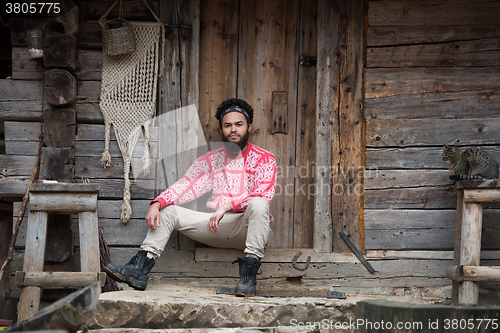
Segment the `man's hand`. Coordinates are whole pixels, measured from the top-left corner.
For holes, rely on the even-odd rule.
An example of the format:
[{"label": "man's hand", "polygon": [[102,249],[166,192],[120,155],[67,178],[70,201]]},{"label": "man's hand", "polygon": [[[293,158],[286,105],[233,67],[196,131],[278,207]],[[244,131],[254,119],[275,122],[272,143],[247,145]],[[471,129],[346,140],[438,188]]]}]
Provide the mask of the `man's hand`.
[{"label": "man's hand", "polygon": [[147,227],[153,230],[156,230],[160,225],[160,210],[161,204],[158,202],[154,202],[150,207],[148,212],[145,218]]},{"label": "man's hand", "polygon": [[232,209],[231,205],[228,203],[219,207],[219,209],[213,214],[208,223],[208,231],[213,233],[217,233],[218,231],[218,226],[219,222],[225,214],[228,211]]}]

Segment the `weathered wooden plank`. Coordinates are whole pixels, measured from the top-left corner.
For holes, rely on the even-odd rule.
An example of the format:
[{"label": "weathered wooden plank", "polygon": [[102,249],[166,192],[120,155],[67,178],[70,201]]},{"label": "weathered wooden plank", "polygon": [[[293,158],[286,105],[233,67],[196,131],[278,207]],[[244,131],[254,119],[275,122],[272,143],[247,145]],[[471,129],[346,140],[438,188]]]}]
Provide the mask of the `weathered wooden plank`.
[{"label": "weathered wooden plank", "polygon": [[364,189],[368,190],[411,187],[434,186],[441,186],[452,185],[453,181],[448,178],[450,174],[449,170],[427,170],[369,170],[364,173]]},{"label": "weathered wooden plank", "polygon": [[[95,140],[100,141],[104,140],[104,136],[105,126],[100,124],[79,124],[78,128],[78,132],[76,136],[76,140],[84,141],[88,141]],[[154,142],[158,141],[158,127],[154,126],[155,127],[150,127],[150,141]],[[116,138],[113,129],[110,134],[110,140],[116,140]],[[139,134],[138,142],[144,141],[144,134]]]},{"label": "weathered wooden plank", "polygon": [[70,287],[76,288],[77,287],[84,287],[100,280],[99,274],[94,272],[16,272],[16,284],[19,286],[35,286],[52,288],[57,287],[69,288]]},{"label": "weathered wooden plank", "polygon": [[379,27],[367,27],[367,47],[406,45],[440,43],[462,41],[466,41],[484,38],[496,37],[500,36],[500,25],[462,25],[454,26],[446,25],[442,26],[401,26]]},{"label": "weathered wooden plank", "polygon": [[500,267],[498,266],[480,267],[482,266],[464,266],[463,269],[464,276],[464,280],[469,281],[473,281],[488,282],[486,281],[496,282],[500,281]]},{"label": "weathered wooden plank", "polygon": [[[364,58],[363,54],[364,42],[364,11],[365,2],[360,0],[354,1],[344,1],[342,5],[340,36],[340,70],[339,129],[338,138],[340,145],[339,154],[333,154],[332,164],[348,172],[341,174],[335,174],[332,181],[334,185],[332,198],[333,236],[333,252],[350,252],[349,248],[338,234],[342,231],[346,234],[357,248],[363,248],[363,226],[363,203],[362,194],[355,190],[362,187],[363,181],[359,172],[349,172],[361,170],[363,163],[364,142],[363,137],[363,74]],[[335,192],[335,186],[342,185],[342,192]]]},{"label": "weathered wooden plank", "polygon": [[78,88],[77,103],[98,103],[99,101],[101,86],[101,81],[82,81],[78,80]]},{"label": "weathered wooden plank", "polygon": [[8,140],[19,141],[38,141],[38,138],[41,132],[41,122],[26,122],[8,121],[4,122],[5,132],[5,138],[8,142]]},{"label": "weathered wooden plank", "polygon": [[41,115],[42,105],[43,81],[34,81],[0,80],[0,120],[20,120],[25,118],[39,120]]},{"label": "weathered wooden plank", "polygon": [[[317,71],[316,66],[299,66],[298,73],[297,130],[296,141],[295,145],[297,157],[296,162],[296,168],[305,167],[309,167],[310,163],[315,160],[316,150],[312,148],[316,146],[316,83]],[[314,213],[315,203],[306,192],[296,191],[295,196],[294,210],[293,243],[293,248],[309,248],[313,247],[314,237]],[[317,26],[318,0],[299,3],[301,7],[300,11],[299,52],[300,55],[317,56]],[[307,188],[316,182],[312,173],[306,177],[296,177],[295,186],[296,189]]]},{"label": "weathered wooden plank", "polygon": [[[412,251],[413,250],[405,251],[383,250],[369,250],[366,254],[367,260],[396,260],[400,259],[415,260],[423,260],[431,259],[440,260],[452,260],[454,255],[453,251],[424,251],[420,250]],[[493,260],[497,261],[500,260],[500,251],[481,251],[481,260]]]},{"label": "weathered wooden plank", "polygon": [[[456,209],[438,210],[388,210],[384,209],[374,210],[366,209],[364,214],[365,220],[365,231],[368,230],[382,229],[386,230],[393,229],[404,229],[449,228],[454,228],[455,226]],[[489,215],[488,220],[489,220],[488,224],[493,223],[496,218],[500,216],[500,211],[494,210],[485,210]]]},{"label": "weathered wooden plank", "polygon": [[[340,42],[339,34],[340,14],[335,12],[327,0],[319,0],[317,25],[318,33],[318,55],[316,89],[317,93],[316,104],[316,166],[321,167],[331,165],[332,159],[332,151],[339,151],[339,140],[333,140],[334,134],[338,132],[339,100],[339,55],[338,50]],[[314,196],[314,239],[313,248],[319,252],[331,252],[333,235],[332,224],[332,200],[328,196]],[[331,186],[332,176],[331,172],[319,172],[316,179],[317,184]]]},{"label": "weathered wooden plank", "polygon": [[419,93],[403,94],[370,98],[365,99],[365,119],[397,118],[402,119],[441,118],[485,118],[496,117],[498,114],[498,105],[500,102],[500,92],[493,90],[482,89],[468,91]]},{"label": "weathered wooden plank", "polygon": [[0,174],[2,177],[21,176],[26,176],[30,175],[35,165],[36,156],[26,156],[4,155],[0,155]]},{"label": "weathered wooden plank", "polygon": [[464,143],[473,145],[500,144],[500,140],[498,136],[500,129],[500,118],[478,118],[474,119],[417,119],[413,120],[405,119],[370,119],[366,124],[366,147],[398,146],[400,147],[411,146],[431,146],[445,143],[451,145]]},{"label": "weathered wooden plank", "polygon": [[[28,224],[26,240],[29,245],[26,249],[25,254],[23,268],[23,272],[34,271],[43,271],[46,241],[48,213],[39,211],[37,212],[31,212],[28,219]],[[39,309],[41,292],[41,288],[37,287],[24,287],[21,291],[18,314],[18,321],[24,320],[33,316]]]},{"label": "weathered wooden plank", "polygon": [[500,5],[497,1],[467,0],[421,1],[416,1],[407,0],[403,1],[370,1],[368,16],[368,24],[371,26],[423,26],[446,25],[475,25],[498,24]]},{"label": "weathered wooden plank", "polygon": [[97,195],[90,193],[54,193],[44,192],[38,193],[30,192],[30,212],[37,211],[55,212],[69,214],[84,211],[95,212],[97,205]]},{"label": "weathered wooden plank", "polygon": [[[122,200],[100,200],[98,206],[98,214],[99,218],[104,219],[119,219],[121,215],[121,208]],[[131,200],[132,212],[133,212],[131,218],[134,219],[144,219],[149,209],[150,200]]]},{"label": "weathered wooden plank", "polygon": [[[123,179],[123,158],[113,158],[111,161],[111,165],[105,169],[101,166],[100,155],[95,157],[75,157],[75,178],[87,178],[91,179],[100,178],[98,179],[114,178]],[[130,179],[154,179],[156,165],[151,165],[150,172],[147,176],[144,176],[142,172],[142,158],[132,158],[131,163],[132,167],[131,170]]]},{"label": "weathered wooden plank", "polygon": [[464,202],[470,202],[468,203],[476,202],[474,203],[491,202],[500,202],[500,193],[498,190],[494,189],[464,189]]},{"label": "weathered wooden plank", "polygon": [[[123,197],[124,179],[93,179],[92,183],[100,184],[99,199],[121,198]],[[135,180],[131,180],[131,186],[130,190],[132,199],[150,199],[154,198],[154,182],[152,179],[146,180],[137,179]]]},{"label": "weathered wooden plank", "polygon": [[[375,173],[379,170],[386,169],[411,169],[446,168],[445,164],[442,160],[442,147],[420,147],[416,148],[410,147],[408,148],[370,148],[366,149],[366,164],[367,172]],[[495,160],[500,161],[500,147],[488,146],[489,147],[482,147],[491,154]],[[469,148],[469,146],[462,146],[461,149]]]},{"label": "weathered wooden plank", "polygon": [[204,107],[198,111],[207,142],[220,141],[219,124],[214,116],[217,108],[220,103],[237,95],[236,88],[238,57],[238,20],[239,2],[224,0],[214,2],[203,0],[201,4],[201,28],[200,49],[204,51],[200,55],[200,104]]},{"label": "weathered wooden plank", "polygon": [[456,190],[451,186],[437,187],[405,188],[395,189],[368,190],[364,192],[364,197],[365,209],[449,209],[456,208]]},{"label": "weathered wooden plank", "polygon": [[83,101],[77,101],[74,106],[75,110],[77,114],[77,119],[79,123],[99,123],[104,124],[104,119],[98,103],[97,102],[93,103],[87,103]]},{"label": "weathered wooden plank", "polygon": [[[347,262],[329,263],[323,263],[316,265],[312,265],[304,272],[298,271],[289,263],[263,263],[261,267],[262,273],[257,277],[260,279],[305,276],[311,279],[322,279],[326,277],[334,279],[362,277],[367,279],[392,278],[406,277],[410,275],[416,277],[446,277],[446,267],[451,264],[452,260],[382,260],[370,262],[378,273],[373,276],[358,262],[354,263]],[[192,253],[169,251],[157,261],[152,273],[161,273],[165,277],[177,277],[181,274],[185,277],[201,276],[206,277],[231,277],[235,278],[239,277],[237,265],[233,265],[229,262],[198,262],[193,260]],[[110,247],[110,252],[114,263],[121,264],[125,263],[136,253],[137,249],[131,249]],[[176,257],[180,252],[183,257]]]},{"label": "weathered wooden plank", "polygon": [[412,229],[406,229],[401,228],[397,229],[375,230],[365,230],[365,248],[368,249],[391,250],[452,250],[454,242],[454,228],[444,228]]},{"label": "weathered wooden plank", "polygon": [[0,176],[0,195],[7,197],[22,197],[25,193],[28,186],[30,176],[26,175],[27,176],[7,177]]},{"label": "weathered wooden plank", "polygon": [[[76,141],[75,146],[75,156],[81,157],[86,156],[101,156],[104,150],[104,141],[99,141]],[[122,156],[118,144],[116,140],[110,140],[110,147],[109,151],[112,158],[117,158]],[[133,152],[132,157],[135,158],[142,158],[143,154],[144,146],[144,140],[139,140]],[[157,156],[157,142],[150,142],[149,144],[150,158],[155,159]]]},{"label": "weathered wooden plank", "polygon": [[[324,253],[316,252],[311,249],[305,249],[296,248],[292,249],[266,249],[264,258],[262,258],[262,262],[285,263],[283,262],[291,263],[299,250],[303,253],[297,258],[296,262],[301,263],[305,263],[309,255],[311,258],[310,263],[331,262],[348,262],[355,263],[359,261],[353,253]],[[207,247],[197,247],[195,254],[195,260],[198,262],[204,261],[211,262],[228,262],[239,256],[240,257],[244,255],[243,251],[239,250],[225,249],[219,249]]]},{"label": "weathered wooden plank", "polygon": [[[119,219],[107,219],[101,218],[99,221],[102,227],[106,243],[110,246],[133,246],[137,248],[141,245],[146,236],[149,229],[146,226],[144,216],[141,218],[135,218],[130,220],[127,224],[123,224]],[[167,246],[165,250],[169,249]]]},{"label": "weathered wooden plank", "polygon": [[[238,97],[247,101],[254,108],[255,116],[252,127],[251,142],[275,154],[278,166],[296,165],[295,143],[296,126],[291,126],[286,136],[281,134],[269,135],[271,124],[266,112],[271,109],[272,91],[286,91],[288,96],[289,123],[296,124],[297,97],[298,31],[299,3],[282,1],[256,1],[251,3],[247,2],[240,2],[240,21],[239,52]],[[274,248],[289,248],[293,246],[293,200],[283,190],[281,194],[274,197],[271,212],[275,219],[273,223],[273,234],[279,237],[271,236],[268,245]],[[278,188],[285,189],[286,185],[295,183],[295,179],[290,176],[285,176],[278,179]]]},{"label": "weathered wooden plank", "polygon": [[413,45],[406,45],[383,47],[373,47],[367,49],[366,63],[366,67],[380,68],[385,67],[393,68],[396,67],[425,67],[472,66],[496,66],[500,65],[500,37],[494,37],[490,38],[483,38],[476,40],[429,44]]},{"label": "weathered wooden plank", "polygon": [[365,70],[365,98],[373,98],[385,96],[414,93],[438,92],[479,90],[483,89],[487,91],[491,90],[491,87],[497,87],[500,81],[500,67],[485,68],[477,67],[445,67],[443,68],[371,68]]},{"label": "weathered wooden plank", "polygon": [[86,272],[100,272],[100,251],[98,229],[98,217],[96,212],[84,211],[79,213],[79,235],[80,241],[81,263],[81,271]]}]

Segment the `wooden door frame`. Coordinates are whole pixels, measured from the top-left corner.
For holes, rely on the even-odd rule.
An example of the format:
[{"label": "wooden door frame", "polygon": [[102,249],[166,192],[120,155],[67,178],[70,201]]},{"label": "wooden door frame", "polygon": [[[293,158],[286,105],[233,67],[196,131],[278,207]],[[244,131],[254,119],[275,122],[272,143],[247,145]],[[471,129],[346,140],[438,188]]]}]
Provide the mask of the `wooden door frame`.
[{"label": "wooden door frame", "polygon": [[[328,0],[318,0],[317,40],[318,38],[317,66],[316,113],[316,185],[329,184],[331,190],[335,184],[340,184],[345,189],[363,185],[362,168],[364,164],[363,78],[363,73],[365,58],[366,0],[336,0],[341,9],[337,14]],[[166,2],[160,1],[160,17],[165,23],[191,24],[190,39],[179,35],[179,30],[172,32],[167,40],[165,77],[160,83],[160,105],[169,110],[192,104],[199,105],[200,0],[192,0],[185,12],[179,11],[179,0]],[[363,196],[345,192],[337,196],[332,190],[332,195],[319,195],[315,197],[313,250],[317,252],[351,252],[338,235],[343,230],[351,239],[355,245],[364,250],[363,229]],[[337,168],[356,171],[351,178],[346,173],[333,172]],[[322,173],[321,167],[331,168]],[[193,243],[186,246],[192,249]]]}]

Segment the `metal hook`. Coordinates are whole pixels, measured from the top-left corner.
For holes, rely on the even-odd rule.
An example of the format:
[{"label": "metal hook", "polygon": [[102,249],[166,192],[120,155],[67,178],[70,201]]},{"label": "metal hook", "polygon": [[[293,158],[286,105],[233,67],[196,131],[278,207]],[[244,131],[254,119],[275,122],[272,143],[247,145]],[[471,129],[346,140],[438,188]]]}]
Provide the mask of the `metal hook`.
[{"label": "metal hook", "polygon": [[294,257],[292,261],[292,264],[294,268],[300,271],[305,271],[309,266],[311,258],[310,256],[307,257],[306,262],[304,267],[299,267],[297,264],[297,260],[300,256],[302,253],[300,250]]}]

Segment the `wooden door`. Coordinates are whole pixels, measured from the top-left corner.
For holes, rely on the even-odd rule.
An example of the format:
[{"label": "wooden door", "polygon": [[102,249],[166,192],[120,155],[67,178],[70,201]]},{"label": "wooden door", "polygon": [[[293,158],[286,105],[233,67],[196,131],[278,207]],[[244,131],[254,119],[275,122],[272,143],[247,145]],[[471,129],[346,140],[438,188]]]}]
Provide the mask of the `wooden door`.
[{"label": "wooden door", "polygon": [[201,5],[200,63],[200,95],[199,112],[207,142],[219,141],[218,124],[214,116],[217,106],[225,99],[235,97],[245,99],[254,109],[254,123],[250,141],[276,155],[278,167],[278,183],[276,195],[271,206],[274,221],[271,226],[273,231],[268,244],[271,248],[311,248],[313,243],[314,196],[320,193],[314,182],[314,171],[316,127],[315,109],[316,87],[316,66],[299,65],[299,56],[316,57],[316,25],[317,1],[295,1],[276,0],[238,1],[222,0],[214,1],[202,0]]}]

